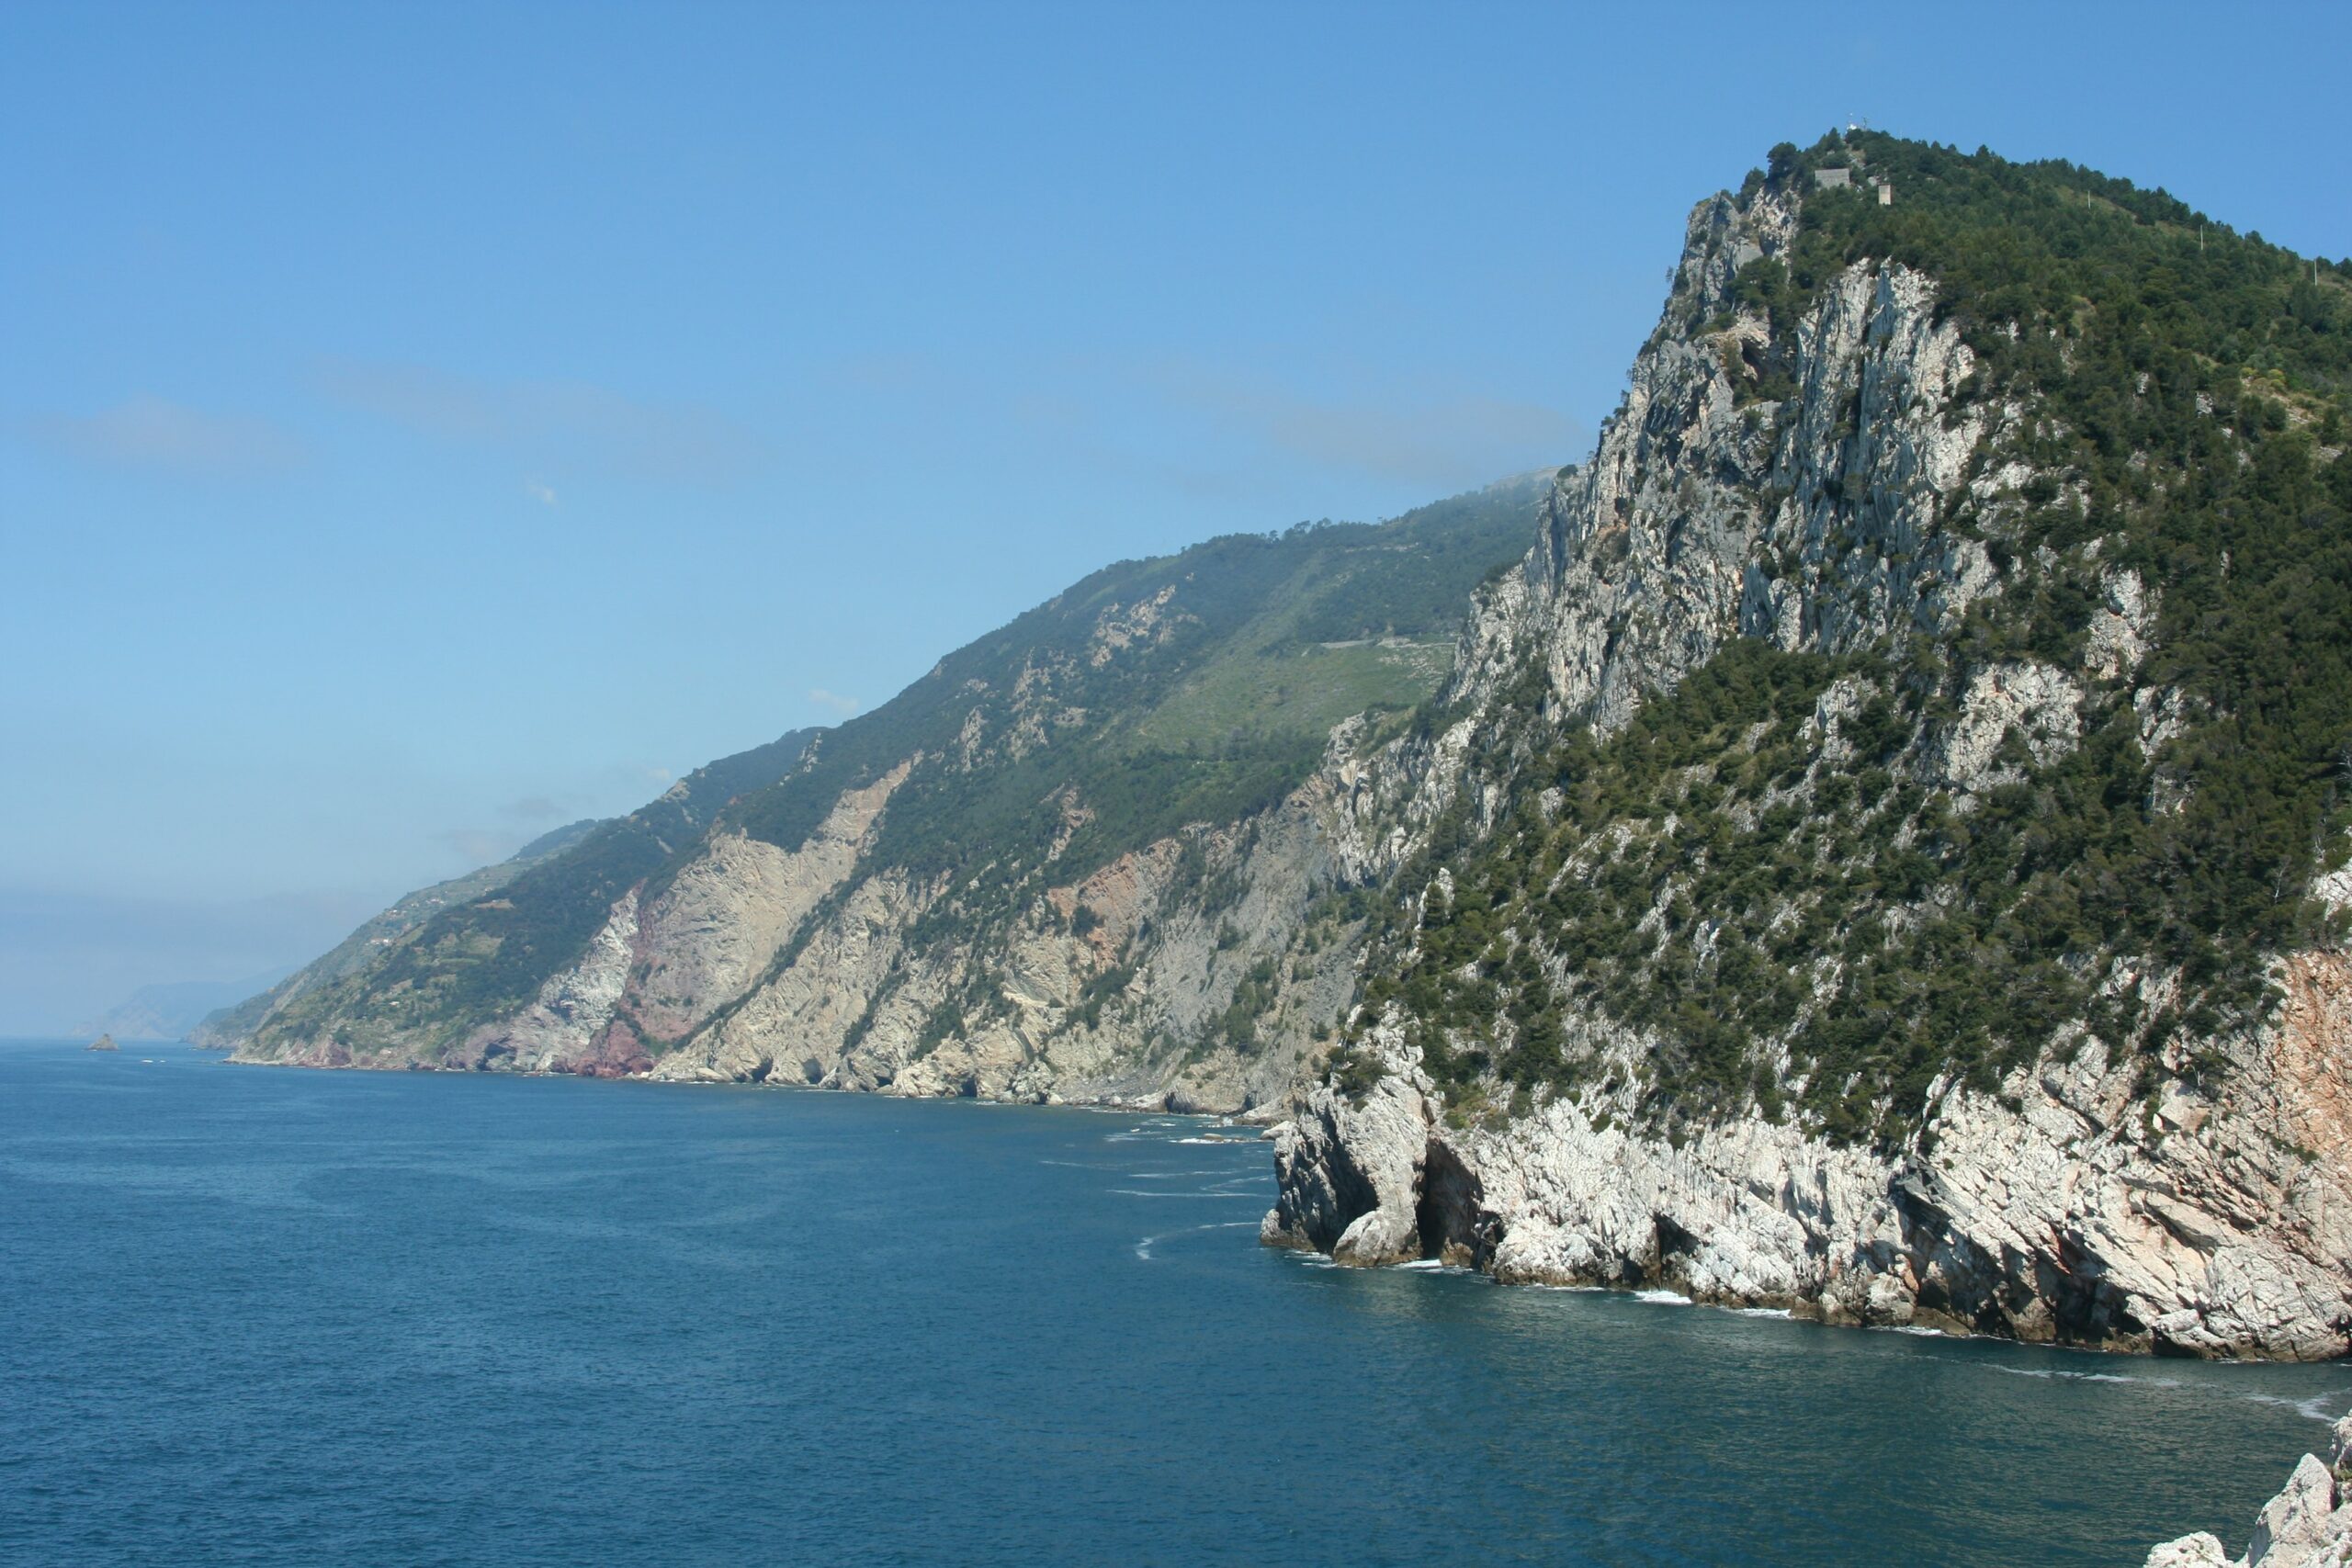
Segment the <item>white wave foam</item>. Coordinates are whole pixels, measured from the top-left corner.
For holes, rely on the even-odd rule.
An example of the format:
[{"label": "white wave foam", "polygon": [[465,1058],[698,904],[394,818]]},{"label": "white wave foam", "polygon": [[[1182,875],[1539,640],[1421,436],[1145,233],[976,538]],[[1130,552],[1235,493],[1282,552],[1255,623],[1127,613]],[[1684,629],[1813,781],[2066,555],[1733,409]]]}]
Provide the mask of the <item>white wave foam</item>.
[{"label": "white wave foam", "polygon": [[2086,1372],[2050,1368],[2022,1368],[1996,1365],[1993,1370],[2005,1374],[2051,1381],[2064,1381],[2114,1384],[2132,1383],[2167,1388],[2181,1387],[2178,1380],[2103,1372]]},{"label": "white wave foam", "polygon": [[1693,1305],[1690,1298],[1679,1292],[1668,1290],[1642,1290],[1633,1292],[1634,1299],[1653,1303],[1683,1306]]},{"label": "white wave foam", "polygon": [[1265,1194],[1259,1191],[1209,1190],[1183,1192],[1120,1189],[1108,1190],[1110,1194],[1152,1199],[1208,1199],[1244,1200],[1263,1204]]},{"label": "white wave foam", "polygon": [[1136,1246],[1136,1255],[1139,1260],[1153,1260],[1152,1248],[1160,1242],[1184,1235],[1206,1231],[1255,1226],[1260,1223],[1254,1220],[1211,1223],[1182,1228],[1177,1231],[1142,1238]]},{"label": "white wave foam", "polygon": [[2241,1396],[2256,1403],[2294,1410],[2306,1418],[2325,1423],[2331,1422],[2335,1418],[2324,1408],[2328,1403],[2342,1397],[2348,1391],[2335,1390],[2298,1399],[2258,1393],[2246,1393]]}]

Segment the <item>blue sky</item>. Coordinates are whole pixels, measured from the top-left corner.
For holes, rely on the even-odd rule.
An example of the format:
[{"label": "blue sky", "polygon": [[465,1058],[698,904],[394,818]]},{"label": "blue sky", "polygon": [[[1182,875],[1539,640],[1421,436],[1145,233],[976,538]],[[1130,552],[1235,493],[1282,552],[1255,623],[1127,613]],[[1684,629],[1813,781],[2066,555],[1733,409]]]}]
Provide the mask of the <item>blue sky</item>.
[{"label": "blue sky", "polygon": [[1899,133],[2098,165],[2308,253],[2352,254],[2352,154],[2340,111],[2352,7],[1749,7],[464,6],[112,6],[21,0],[0,10],[0,1032],[65,1029],[142,982],[234,978],[307,957],[393,894],[490,859],[561,819],[628,809],[697,762],[880,701],[953,648],[1103,562],[1312,517],[1374,518],[1506,473],[1580,457],[1654,317],[1690,204],[1793,141],[1858,116]]}]

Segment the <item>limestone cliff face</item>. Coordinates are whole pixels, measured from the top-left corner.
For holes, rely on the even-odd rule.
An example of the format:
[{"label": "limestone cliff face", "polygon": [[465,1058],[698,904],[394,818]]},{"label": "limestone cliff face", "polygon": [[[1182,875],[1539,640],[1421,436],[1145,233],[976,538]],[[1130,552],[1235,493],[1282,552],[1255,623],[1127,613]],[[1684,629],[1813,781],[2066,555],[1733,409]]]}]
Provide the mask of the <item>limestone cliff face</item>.
[{"label": "limestone cliff face", "polygon": [[1076,882],[1048,885],[1034,904],[992,926],[925,922],[948,890],[888,874],[840,886],[761,974],[652,1068],[655,1077],[697,1081],[789,1081],[896,1093],[1039,1100],[1137,1100],[1193,1110],[1236,1111],[1280,1101],[1352,998],[1354,946],[1337,931],[1322,945],[1300,945],[1315,902],[1338,884],[1328,847],[1331,791],[1318,780],[1266,813],[1238,825],[1204,828],[1127,854]]},{"label": "limestone cliff face", "polygon": [[[2163,1083],[2075,1025],[1991,1090],[1939,1080],[1919,1124],[1897,1146],[1836,1141],[1746,1103],[1665,1127],[1644,1113],[1644,1093],[1668,1043],[1659,1030],[1570,1005],[1563,1056],[1590,1066],[1570,1088],[1479,1105],[1433,1082],[1393,1002],[1361,1043],[1376,1083],[1309,1088],[1278,1137],[1281,1197],[1261,1238],[1363,1265],[1444,1257],[1510,1280],[1673,1287],[1708,1302],[1779,1306],[1837,1322],[1936,1326],[2142,1350],[2317,1359],[2352,1351],[2352,964],[2317,951],[2278,962],[2289,1002],[2272,1023],[2205,1041],[2199,1072],[2175,1048]],[[1571,721],[1611,732],[1739,636],[1829,654],[1918,637],[1948,643],[1973,604],[2006,589],[1984,544],[2035,476],[2010,455],[2040,410],[1966,398],[1972,353],[1938,312],[1936,280],[1901,266],[1860,261],[1828,282],[1796,331],[1793,398],[1747,400],[1766,325],[1732,299],[1737,266],[1780,254],[1793,226],[1790,203],[1768,190],[1746,204],[1720,197],[1694,212],[1673,297],[1591,461],[1560,480],[1523,567],[1481,592],[1446,696],[1446,727],[1342,770],[1341,858],[1365,876],[1410,868],[1432,822],[1452,807],[1486,829],[1521,801],[1512,771]],[[2132,681],[2153,637],[2154,596],[2131,571],[2109,572],[2076,668],[2010,655],[1975,670],[1953,712],[1922,723],[1902,754],[1924,785],[1950,790],[1963,813],[2002,783],[2072,750],[2087,683]],[[1833,758],[1860,695],[1843,681],[1823,696],[1812,733]],[[2152,751],[2180,694],[2153,687],[2133,695]],[[2173,985],[2167,973],[2118,962],[2105,994]],[[1986,525],[1964,536],[1943,523],[1962,502]]]},{"label": "limestone cliff face", "polygon": [[2297,1002],[2275,1032],[2237,1040],[2231,1080],[2246,1087],[2215,1100],[2182,1092],[2149,1111],[2134,1103],[2131,1074],[2109,1068],[2099,1048],[2015,1076],[1997,1095],[1948,1092],[1911,1146],[1894,1153],[1839,1145],[1760,1119],[1726,1120],[1675,1140],[1638,1129],[1628,1100],[1559,1100],[1495,1128],[1451,1126],[1428,1079],[1407,1066],[1359,1101],[1317,1086],[1276,1140],[1282,1198],[1261,1230],[1269,1244],[1307,1247],[1362,1266],[1442,1256],[1509,1281],[1668,1287],[1714,1303],[1781,1307],[1834,1323],[1924,1326],[2157,1352],[2315,1359],[2344,1355],[2352,1317],[2352,1203],[2336,1151],[2352,1134],[2339,1109],[2351,1081],[2339,1017],[2350,977],[2333,958],[2296,962]]}]

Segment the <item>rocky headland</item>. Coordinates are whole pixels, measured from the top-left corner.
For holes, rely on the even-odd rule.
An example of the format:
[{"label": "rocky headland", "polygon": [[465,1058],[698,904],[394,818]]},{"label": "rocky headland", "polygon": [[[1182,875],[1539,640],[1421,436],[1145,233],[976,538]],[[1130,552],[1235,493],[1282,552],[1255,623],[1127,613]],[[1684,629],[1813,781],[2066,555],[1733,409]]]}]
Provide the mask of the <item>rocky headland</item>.
[{"label": "rocky headland", "polygon": [[[1774,323],[1740,300],[1739,271],[1789,254],[1803,194],[1763,189],[1705,203],[1693,214],[1673,297],[1591,461],[1558,483],[1528,560],[1481,595],[1442,707],[1457,717],[1430,742],[1398,742],[1359,774],[1356,854],[1402,870],[1408,924],[1376,964],[1423,963],[1460,877],[1540,894],[1489,916],[1494,940],[1424,990],[1368,1000],[1342,1076],[1305,1091],[1277,1145],[1282,1194],[1262,1237],[1363,1265],[1442,1256],[1510,1280],[1666,1286],[1710,1302],[1781,1307],[1836,1323],[1914,1324],[2129,1350],[2312,1359],[2352,1349],[2352,965],[2331,945],[2268,956],[2272,1008],[2151,1050],[2147,1019],[2177,1002],[2179,965],[2120,947],[2066,955],[2088,1012],[2057,1019],[1989,1062],[1947,1062],[1903,1105],[1867,1073],[1831,1087],[1804,1055],[1804,1017],[1848,983],[1849,958],[1805,953],[1794,1020],[1744,1040],[1748,1082],[1693,1083],[1676,1016],[1597,998],[1562,887],[1661,846],[1623,939],[1657,968],[1735,940],[1722,909],[1675,908],[1730,835],[1695,825],[1728,770],[1700,750],[1667,800],[1582,834],[1560,831],[1564,786],[1528,764],[1566,724],[1611,737],[1737,638],[1826,656],[1908,643],[1939,666],[1928,701],[1883,703],[1910,675],[1898,664],[1832,681],[1792,725],[1782,780],[1730,807],[1826,860],[1872,830],[1826,804],[1867,763],[1860,805],[1911,795],[1969,817],[2074,755],[2102,712],[2140,717],[2132,742],[2157,757],[2185,695],[2159,675],[2157,589],[2081,549],[2084,620],[2064,659],[2001,655],[1970,665],[1967,626],[2014,609],[2021,575],[2008,534],[2037,476],[2021,450],[2055,415],[2024,387],[1984,398],[1980,367],[1932,275],[1866,256],[1823,280],[1808,312],[1777,329],[1794,397],[1759,410],[1749,391]],[[1829,910],[1841,926],[1918,930],[1969,895],[1928,870],[1910,898]],[[1432,1003],[1515,971],[1525,976],[1519,998],[1429,1027]],[[1512,1085],[1490,1065],[1528,1036],[1547,1037],[1549,1080]],[[1420,825],[1464,813],[1475,850],[1432,857]],[[1806,920],[1794,882],[1776,913],[1761,893],[1767,930]],[[1925,815],[1896,825],[1879,858],[1926,840]],[[1828,1127],[1858,1088],[1871,1135]],[[2341,907],[2340,874],[2313,887],[2319,904]],[[1804,1097],[1828,1113],[1813,1119],[1783,1108]]]},{"label": "rocky headland", "polygon": [[886,707],[697,784],[381,940],[223,1032],[241,1059],[329,1066],[555,1072],[1215,1111],[1283,1121],[1267,1240],[1366,1265],[1444,1257],[1511,1280],[1665,1286],[1710,1301],[2135,1351],[2312,1359],[2352,1351],[2352,1005],[2342,724],[2352,479],[2343,412],[2352,289],[2338,274],[2236,235],[2199,249],[2201,214],[2066,164],[2020,165],[1864,133],[1793,150],[1692,211],[1666,305],[1589,460],[1382,525],[1239,537],[1100,573],[941,664]]}]

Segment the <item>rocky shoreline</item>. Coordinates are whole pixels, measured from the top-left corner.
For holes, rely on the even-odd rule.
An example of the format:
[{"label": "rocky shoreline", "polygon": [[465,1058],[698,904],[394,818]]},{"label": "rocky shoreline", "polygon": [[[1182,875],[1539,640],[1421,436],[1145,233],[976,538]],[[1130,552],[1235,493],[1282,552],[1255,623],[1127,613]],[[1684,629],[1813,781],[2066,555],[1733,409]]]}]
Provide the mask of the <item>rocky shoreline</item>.
[{"label": "rocky shoreline", "polygon": [[2215,1535],[2200,1531],[2157,1545],[2148,1554],[2143,1568],[2344,1568],[2352,1562],[2352,1485],[2347,1485],[2347,1466],[2352,1466],[2352,1416],[2334,1423],[2325,1461],[2314,1452],[2304,1455],[2285,1486],[2258,1512],[2246,1554],[2233,1559]]},{"label": "rocky shoreline", "polygon": [[[2135,1118],[2129,1076],[2087,1049],[2073,1063],[2015,1075],[1997,1096],[1951,1090],[1904,1149],[1838,1146],[1789,1124],[1754,1119],[1701,1127],[1680,1139],[1641,1127],[1629,1106],[1595,1092],[1551,1100],[1492,1125],[1457,1124],[1440,1092],[1390,1037],[1391,1070],[1359,1098],[1325,1085],[1305,1093],[1275,1137],[1279,1201],[1261,1225],[1266,1245],[1312,1249],[1355,1267],[1439,1258],[1512,1282],[1668,1288],[1712,1304],[1777,1308],[1834,1325],[1915,1326],[2126,1352],[2297,1360],[2339,1358],[2352,1346],[2352,1285],[2336,1261],[2352,1250],[2340,1230],[2352,1208],[2334,1162],[2306,1160],[2248,1106],[2229,1114],[2183,1094]],[[2242,1081],[2273,1080],[2283,1032],[2245,1042]]]}]

